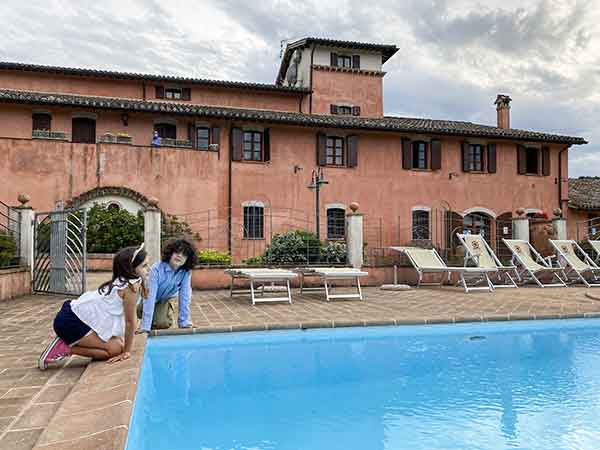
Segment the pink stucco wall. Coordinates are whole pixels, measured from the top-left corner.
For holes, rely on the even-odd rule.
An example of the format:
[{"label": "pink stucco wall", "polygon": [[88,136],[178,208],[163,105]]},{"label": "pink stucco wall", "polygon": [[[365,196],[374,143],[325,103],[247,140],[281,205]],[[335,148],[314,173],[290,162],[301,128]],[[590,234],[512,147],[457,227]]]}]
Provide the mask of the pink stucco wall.
[{"label": "pink stucco wall", "polygon": [[0,269],[0,301],[9,299],[31,293],[31,279],[30,270],[27,268],[15,268],[11,269]]}]

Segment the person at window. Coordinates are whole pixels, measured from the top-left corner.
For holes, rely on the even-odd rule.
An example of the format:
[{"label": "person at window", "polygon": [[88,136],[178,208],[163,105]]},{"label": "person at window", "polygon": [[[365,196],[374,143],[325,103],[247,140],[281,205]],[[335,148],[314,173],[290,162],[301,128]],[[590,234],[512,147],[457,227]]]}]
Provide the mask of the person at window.
[{"label": "person at window", "polygon": [[148,283],[148,295],[143,297],[137,308],[137,314],[141,321],[138,333],[148,332],[152,329],[163,329],[170,328],[174,321],[174,308],[171,302],[177,295],[179,307],[178,324],[179,328],[193,328],[190,318],[190,304],[192,291],[191,286],[191,270],[197,262],[197,251],[192,243],[186,240],[180,239],[168,243],[163,250],[161,261],[153,265],[150,271]]},{"label": "person at window", "polygon": [[77,299],[65,301],[54,319],[53,325],[56,336],[38,359],[39,368],[44,371],[50,364],[59,362],[71,355],[90,357],[95,360],[106,360],[111,363],[128,359],[130,355],[136,323],[135,312],[138,295],[147,296],[145,280],[149,271],[148,258],[143,244],[138,247],[128,247],[121,250],[114,256],[112,279],[104,283],[96,290],[86,292]]},{"label": "person at window", "polygon": [[158,131],[155,130],[153,134],[152,142],[152,146],[161,146],[161,138],[158,132]]}]

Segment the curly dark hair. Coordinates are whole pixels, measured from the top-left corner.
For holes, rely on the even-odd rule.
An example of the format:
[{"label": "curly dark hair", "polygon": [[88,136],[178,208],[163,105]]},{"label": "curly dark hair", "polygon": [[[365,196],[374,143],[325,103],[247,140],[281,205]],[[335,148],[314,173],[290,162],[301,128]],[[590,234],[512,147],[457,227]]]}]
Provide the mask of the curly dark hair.
[{"label": "curly dark hair", "polygon": [[162,256],[161,260],[166,263],[170,263],[169,262],[173,253],[182,252],[187,258],[185,264],[178,269],[189,271],[196,265],[198,261],[197,250],[192,243],[184,239],[179,239],[167,242],[162,251]]}]

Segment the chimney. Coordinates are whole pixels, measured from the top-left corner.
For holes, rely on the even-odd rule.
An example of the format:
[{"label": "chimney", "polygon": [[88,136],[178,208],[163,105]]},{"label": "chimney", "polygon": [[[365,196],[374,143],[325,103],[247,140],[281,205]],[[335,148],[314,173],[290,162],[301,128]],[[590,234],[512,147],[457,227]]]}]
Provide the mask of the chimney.
[{"label": "chimney", "polygon": [[494,103],[496,105],[497,113],[497,127],[504,129],[510,129],[510,103],[512,100],[508,95],[498,94],[496,99]]}]

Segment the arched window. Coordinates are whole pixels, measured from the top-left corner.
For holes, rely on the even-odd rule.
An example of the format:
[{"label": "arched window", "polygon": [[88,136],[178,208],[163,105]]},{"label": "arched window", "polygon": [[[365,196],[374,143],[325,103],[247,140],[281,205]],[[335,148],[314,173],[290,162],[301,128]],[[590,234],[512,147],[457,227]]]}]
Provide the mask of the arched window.
[{"label": "arched window", "polygon": [[327,239],[332,240],[340,240],[345,239],[345,210],[341,208],[332,207],[327,209]]},{"label": "arched window", "polygon": [[264,239],[264,204],[259,201],[247,201],[242,204],[243,208],[243,239]]},{"label": "arched window", "polygon": [[430,214],[429,210],[421,209],[416,209],[412,211],[412,241],[421,240],[430,240]]}]

